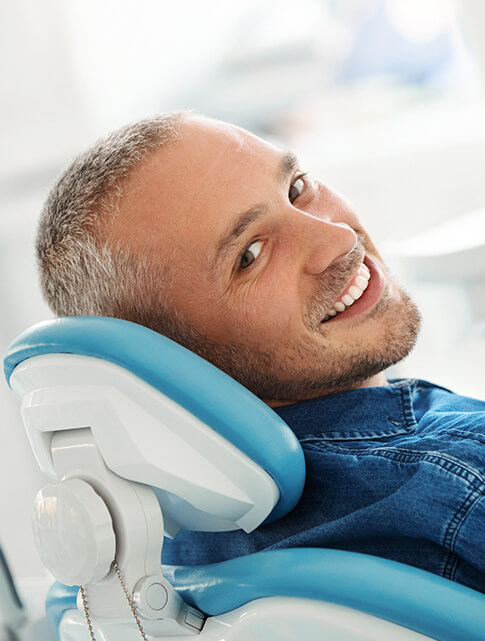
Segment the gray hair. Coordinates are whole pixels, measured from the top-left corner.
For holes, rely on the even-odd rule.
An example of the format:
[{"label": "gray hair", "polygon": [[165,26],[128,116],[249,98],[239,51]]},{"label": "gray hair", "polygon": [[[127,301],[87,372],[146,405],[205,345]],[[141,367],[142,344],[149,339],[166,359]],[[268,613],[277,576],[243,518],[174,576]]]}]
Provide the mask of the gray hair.
[{"label": "gray hair", "polygon": [[131,255],[126,247],[108,245],[103,235],[103,224],[116,214],[123,189],[134,170],[153,152],[181,138],[177,126],[184,116],[184,112],[173,112],[142,120],[111,133],[77,158],[60,177],[50,192],[41,215],[37,233],[36,250],[43,295],[54,313],[59,316],[91,315],[117,317],[139,323],[175,338],[182,332],[184,324],[168,306],[163,291],[168,284],[169,275],[166,268],[153,253]]}]

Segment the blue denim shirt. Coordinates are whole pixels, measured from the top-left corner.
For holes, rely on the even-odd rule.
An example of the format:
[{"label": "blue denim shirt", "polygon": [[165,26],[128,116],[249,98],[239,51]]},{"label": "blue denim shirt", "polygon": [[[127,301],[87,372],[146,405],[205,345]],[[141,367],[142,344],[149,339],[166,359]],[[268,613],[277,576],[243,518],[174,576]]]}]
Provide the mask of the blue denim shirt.
[{"label": "blue denim shirt", "polygon": [[485,593],[485,402],[456,395],[445,389],[420,380],[392,381],[389,386],[359,389],[283,407],[276,410],[292,429],[300,441],[305,454],[307,469],[306,485],[300,502],[288,515],[277,521],[261,526],[249,535],[240,531],[225,533],[182,532],[172,541],[166,542],[162,555],[162,562],[187,565],[216,562],[262,550],[296,547],[323,547],[367,553],[419,567],[476,589]]}]

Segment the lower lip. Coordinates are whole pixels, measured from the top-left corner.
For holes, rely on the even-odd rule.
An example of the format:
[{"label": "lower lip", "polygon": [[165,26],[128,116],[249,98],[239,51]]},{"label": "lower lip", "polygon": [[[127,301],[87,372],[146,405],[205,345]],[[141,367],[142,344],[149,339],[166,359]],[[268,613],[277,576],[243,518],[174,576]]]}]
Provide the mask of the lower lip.
[{"label": "lower lip", "polygon": [[368,268],[370,272],[370,278],[368,286],[360,298],[344,311],[327,320],[324,324],[332,323],[347,319],[350,319],[370,309],[376,304],[380,297],[384,288],[384,278],[381,269],[369,258],[365,256],[364,263]]}]

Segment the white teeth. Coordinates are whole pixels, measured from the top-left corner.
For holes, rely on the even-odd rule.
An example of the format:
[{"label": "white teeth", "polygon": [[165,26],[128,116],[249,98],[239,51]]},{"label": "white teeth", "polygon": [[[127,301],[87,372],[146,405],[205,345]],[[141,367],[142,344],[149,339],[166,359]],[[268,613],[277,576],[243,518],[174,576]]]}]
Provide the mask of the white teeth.
[{"label": "white teeth", "polygon": [[356,287],[361,289],[363,292],[367,286],[367,285],[369,278],[365,278],[359,275],[356,279],[355,284]]},{"label": "white teeth", "polygon": [[362,295],[364,291],[357,286],[354,285],[349,288],[348,293],[354,300],[358,300]]},{"label": "white teeth", "polygon": [[333,317],[342,312],[353,304],[357,300],[361,297],[368,286],[370,277],[370,272],[367,266],[363,262],[358,270],[358,274],[353,284],[344,295],[339,300],[335,302],[333,308],[328,312],[323,321],[327,320],[331,317]]},{"label": "white teeth", "polygon": [[355,301],[353,297],[348,293],[341,298],[341,301],[348,307],[352,305]]},{"label": "white teeth", "polygon": [[327,314],[323,320],[325,321],[332,317],[336,316],[338,313],[335,309],[331,309]]}]

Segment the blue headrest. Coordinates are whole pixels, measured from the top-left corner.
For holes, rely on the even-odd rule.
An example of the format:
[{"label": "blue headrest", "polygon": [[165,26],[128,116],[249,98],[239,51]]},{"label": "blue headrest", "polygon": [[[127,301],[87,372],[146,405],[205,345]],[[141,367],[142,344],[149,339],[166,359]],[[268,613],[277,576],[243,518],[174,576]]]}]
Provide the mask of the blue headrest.
[{"label": "blue headrest", "polygon": [[286,514],[296,505],[302,493],[305,479],[305,463],[300,444],[291,430],[278,415],[248,390],[213,365],[171,340],[140,325],[119,319],[99,317],[69,317],[42,322],[25,331],[9,346],[4,362],[4,371],[8,383],[16,366],[27,359],[38,355],[66,353],[84,355],[107,360],[128,370],[182,406],[241,450],[269,474],[274,480],[280,490],[280,499],[268,519],[272,521]]}]

